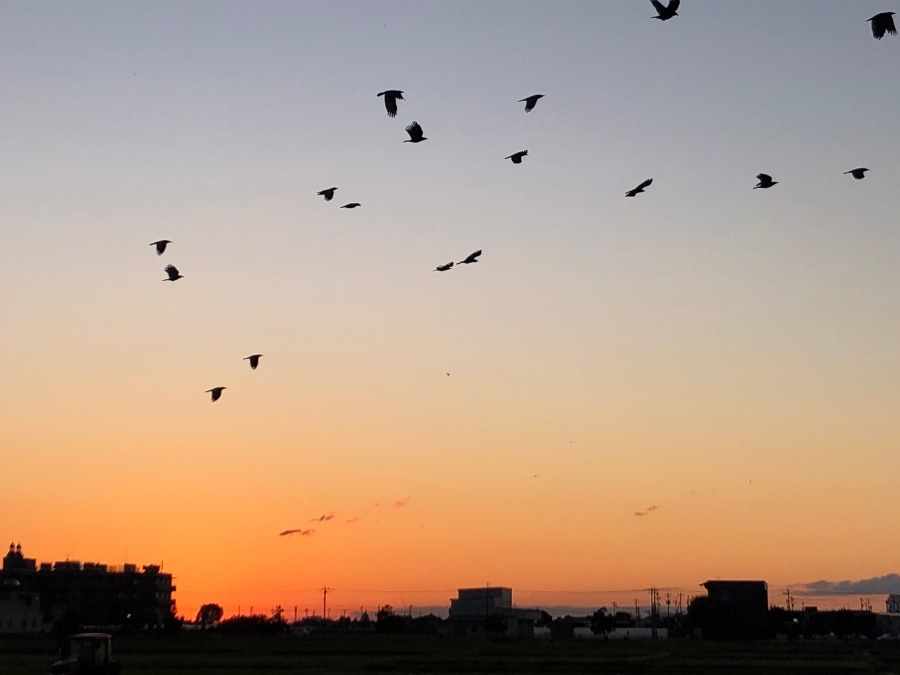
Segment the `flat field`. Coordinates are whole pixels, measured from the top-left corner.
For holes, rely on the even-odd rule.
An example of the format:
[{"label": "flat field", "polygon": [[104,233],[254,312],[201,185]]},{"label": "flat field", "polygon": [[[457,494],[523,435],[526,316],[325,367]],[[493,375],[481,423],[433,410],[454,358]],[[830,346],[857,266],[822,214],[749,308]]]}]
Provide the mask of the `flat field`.
[{"label": "flat field", "polygon": [[[174,636],[114,636],[114,650],[124,675],[158,673],[162,675],[203,674],[322,672],[424,673],[428,672],[491,673],[501,672],[518,673],[594,672],[611,673],[754,673],[762,675],[813,673],[900,673],[900,643],[871,642],[862,644],[757,642],[749,643],[715,643],[695,641],[621,642],[584,641],[557,643],[538,641],[499,643],[476,639],[429,636],[359,634],[323,634],[300,638],[286,635],[266,637],[233,637],[207,633],[185,633]],[[0,673],[7,675],[47,673],[56,653],[57,643],[52,637],[0,638]]]}]

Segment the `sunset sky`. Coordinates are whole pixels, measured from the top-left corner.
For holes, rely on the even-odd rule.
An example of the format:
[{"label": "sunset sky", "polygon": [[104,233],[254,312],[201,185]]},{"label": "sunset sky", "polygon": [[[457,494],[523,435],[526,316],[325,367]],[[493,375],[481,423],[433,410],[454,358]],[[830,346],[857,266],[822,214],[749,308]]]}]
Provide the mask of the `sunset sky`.
[{"label": "sunset sky", "polygon": [[[40,560],[161,563],[176,577],[178,611],[192,617],[201,603],[218,602],[227,611],[320,605],[324,585],[335,608],[447,604],[458,586],[507,585],[521,606],[625,603],[651,585],[697,593],[706,578],[765,578],[772,602],[782,603],[781,589],[821,580],[855,580],[897,573],[895,534],[900,520],[900,411],[899,36],[873,40],[866,18],[900,7],[896,1],[684,0],[676,18],[660,23],[649,1],[607,1],[29,2],[0,2],[0,306],[3,316],[0,403],[0,533]],[[393,120],[376,94],[387,88],[406,92]],[[434,267],[478,250],[482,260],[438,274]],[[429,141],[404,144],[412,120],[419,120]],[[752,190],[761,171],[780,182],[770,190]],[[654,183],[633,200],[623,194],[650,176]],[[163,237],[173,242],[160,258],[148,244]],[[517,100],[545,93],[531,114]],[[859,166],[871,169],[862,182],[842,173]],[[162,282],[170,262],[185,278]],[[228,387],[214,405],[205,390]],[[521,166],[503,157],[528,149]],[[264,354],[255,372],[242,357]],[[315,193],[338,185],[332,203]]]}]

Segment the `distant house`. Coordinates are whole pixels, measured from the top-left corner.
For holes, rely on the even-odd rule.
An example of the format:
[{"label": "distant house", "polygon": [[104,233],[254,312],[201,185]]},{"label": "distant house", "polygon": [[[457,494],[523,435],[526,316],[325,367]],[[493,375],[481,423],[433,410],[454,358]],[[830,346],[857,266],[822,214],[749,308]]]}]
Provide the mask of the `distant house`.
[{"label": "distant house", "polygon": [[510,639],[529,638],[534,637],[534,625],[543,616],[539,609],[521,609],[512,607],[512,591],[509,587],[458,588],[458,597],[450,600],[449,620],[451,627],[451,634],[462,636],[498,637]]},{"label": "distant house", "polygon": [[707,589],[709,614],[708,624],[704,626],[704,638],[719,639],[751,639],[765,637],[768,631],[768,602],[767,585],[765,581],[751,580],[711,580],[701,584]]},{"label": "distant house", "polygon": [[0,634],[41,633],[43,626],[43,615],[40,609],[39,598],[37,593],[22,591],[18,581],[6,579],[0,587]]},{"label": "distant house", "polygon": [[891,614],[900,614],[900,594],[889,594],[885,601],[886,607],[886,613]]}]

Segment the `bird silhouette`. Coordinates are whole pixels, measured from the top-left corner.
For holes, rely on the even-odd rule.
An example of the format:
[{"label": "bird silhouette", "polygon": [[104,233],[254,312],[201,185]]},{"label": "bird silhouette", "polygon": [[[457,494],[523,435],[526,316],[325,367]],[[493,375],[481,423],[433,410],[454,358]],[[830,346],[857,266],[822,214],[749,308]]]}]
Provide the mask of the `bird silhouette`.
[{"label": "bird silhouette", "polygon": [[434,271],[438,271],[441,272],[450,270],[454,265],[454,261],[449,261],[451,262],[441,265],[437,266]]},{"label": "bird silhouette", "polygon": [[765,189],[769,188],[778,183],[778,181],[773,181],[771,176],[767,174],[761,173],[756,176],[759,182],[754,187],[754,189],[760,188]]},{"label": "bird silhouette", "polygon": [[680,0],[670,0],[668,6],[664,6],[659,0],[651,0],[652,4],[658,13],[658,16],[652,17],[660,20],[665,21],[677,15],[677,10],[680,4]]},{"label": "bird silhouette", "polygon": [[383,96],[387,113],[389,117],[396,117],[398,111],[397,106],[397,100],[405,100],[402,95],[404,91],[396,90],[387,90],[376,94],[380,97]]},{"label": "bird silhouette", "polygon": [[528,155],[528,150],[524,150],[515,153],[505,158],[505,159],[509,159],[515,164],[521,164],[523,157]]},{"label": "bird silhouette", "polygon": [[464,260],[458,262],[457,264],[467,264],[474,263],[478,262],[478,257],[482,255],[482,250],[480,249],[468,255]]},{"label": "bird silhouette", "polygon": [[164,239],[153,242],[149,245],[156,247],[156,253],[161,256],[166,250],[167,244],[173,243],[169,240]]},{"label": "bird silhouette", "polygon": [[644,189],[650,185],[654,179],[650,178],[644,181],[636,187],[631,190],[627,191],[625,194],[626,197],[632,197],[636,196],[636,194],[644,192]]},{"label": "bird silhouette", "polygon": [[865,176],[865,172],[870,170],[867,168],[857,168],[843,173],[852,175],[856,180],[862,180]]},{"label": "bird silhouette", "polygon": [[168,278],[163,280],[174,281],[183,277],[175,266],[170,264],[166,266],[164,271],[168,274]]},{"label": "bird silhouette", "polygon": [[205,393],[211,393],[211,402],[216,402],[221,396],[223,390],[227,388],[223,386],[219,386],[206,391]]},{"label": "bird silhouette", "polygon": [[428,139],[424,137],[422,128],[417,121],[414,121],[405,128],[411,139],[404,140],[404,142],[418,143]]},{"label": "bird silhouette", "polygon": [[260,357],[264,355],[261,354],[253,354],[241,360],[249,360],[250,369],[255,370],[258,366]]},{"label": "bird silhouette", "polygon": [[535,94],[519,100],[519,102],[526,102],[525,112],[531,112],[534,108],[538,100],[545,96],[542,94]]},{"label": "bird silhouette", "polygon": [[875,39],[880,40],[884,37],[885,33],[896,36],[897,32],[893,18],[894,12],[883,12],[876,15],[867,20],[871,25],[872,32]]},{"label": "bird silhouette", "polygon": [[338,188],[336,187],[332,187],[330,188],[324,189],[316,193],[324,197],[325,201],[330,201],[333,199],[335,192]]},{"label": "bird silhouette", "polygon": [[358,207],[362,205],[361,204],[356,202],[352,202],[344,205],[339,208],[342,208],[353,209]]}]

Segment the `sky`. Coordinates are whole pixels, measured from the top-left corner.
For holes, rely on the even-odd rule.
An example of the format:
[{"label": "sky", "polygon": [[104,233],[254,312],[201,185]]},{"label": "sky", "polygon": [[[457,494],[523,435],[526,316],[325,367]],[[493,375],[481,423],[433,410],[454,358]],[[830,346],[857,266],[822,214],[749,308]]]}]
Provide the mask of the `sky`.
[{"label": "sky", "polygon": [[[651,586],[699,593],[706,579],[764,578],[776,603],[783,588],[875,578],[899,572],[890,536],[900,521],[900,377],[900,277],[897,211],[899,90],[893,84],[900,38],[873,39],[866,18],[900,7],[894,1],[684,0],[676,18],[660,23],[649,1],[93,2],[0,2],[0,235],[2,517],[0,531],[38,560],[161,563],[175,578],[178,611],[190,617],[207,601],[226,608],[319,607],[324,586],[334,607],[445,605],[460,586],[510,585],[517,605],[625,604]],[[397,118],[388,117],[378,91],[404,90]],[[411,121],[421,123],[428,141],[404,144]],[[479,263],[433,271],[481,248]],[[771,190],[753,190],[760,171],[779,181]],[[623,193],[651,176],[654,184],[632,200]],[[166,264],[174,264],[185,278],[164,283]],[[860,165],[871,170],[862,182],[842,173]],[[545,94],[530,114],[518,99]],[[159,258],[149,242],[173,241]],[[521,166],[503,158],[528,149]],[[337,185],[332,203],[315,193]],[[255,372],[243,357],[264,354]],[[228,387],[214,404],[205,390]]]}]

